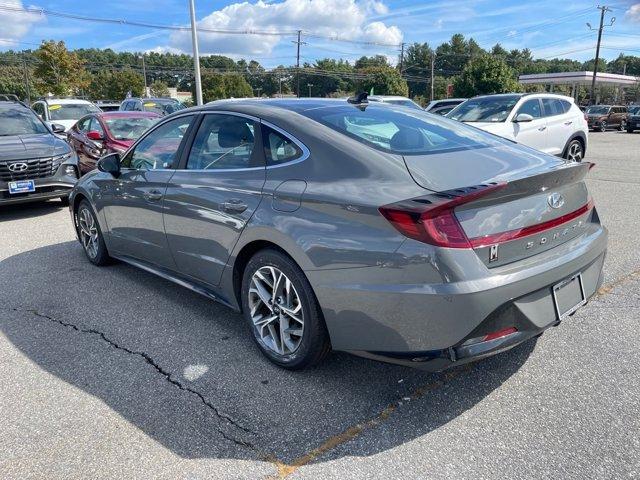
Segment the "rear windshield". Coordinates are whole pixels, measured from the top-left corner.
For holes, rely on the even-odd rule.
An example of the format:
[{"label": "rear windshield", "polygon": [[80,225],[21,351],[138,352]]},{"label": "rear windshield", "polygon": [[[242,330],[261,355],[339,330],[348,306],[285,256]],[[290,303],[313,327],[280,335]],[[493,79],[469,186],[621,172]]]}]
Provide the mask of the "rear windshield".
[{"label": "rear windshield", "polygon": [[186,108],[183,104],[177,101],[169,100],[147,100],[142,103],[144,112],[145,111],[157,113],[163,115],[167,115],[179,110]]},{"label": "rear windshield", "polygon": [[76,120],[88,114],[100,112],[101,110],[96,106],[89,104],[50,104],[49,106],[50,120]]},{"label": "rear windshield", "polygon": [[469,122],[490,122],[495,123],[500,122],[504,122],[518,101],[522,97],[515,95],[511,96],[494,96],[474,98],[465,101],[459,105],[448,114],[448,117],[458,121]]},{"label": "rear windshield", "polygon": [[380,150],[392,153],[406,155],[418,155],[501,145],[502,141],[496,137],[481,131],[441,117],[437,117],[421,111],[398,108],[379,107],[371,105],[363,111],[353,106],[317,108],[304,111],[300,113],[340,133]]},{"label": "rear windshield", "polygon": [[45,134],[49,132],[41,120],[30,110],[19,108],[0,108],[0,136],[26,135],[35,134]]},{"label": "rear windshield", "polygon": [[159,119],[158,117],[141,117],[137,118],[109,118],[104,120],[113,138],[117,140],[136,140],[150,127],[156,123]]}]

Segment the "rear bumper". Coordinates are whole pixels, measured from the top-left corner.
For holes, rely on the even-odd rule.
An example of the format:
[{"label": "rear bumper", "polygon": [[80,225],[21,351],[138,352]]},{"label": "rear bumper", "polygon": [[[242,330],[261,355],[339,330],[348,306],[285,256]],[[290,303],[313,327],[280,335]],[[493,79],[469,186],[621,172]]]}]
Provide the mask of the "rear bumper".
[{"label": "rear bumper", "polygon": [[[552,286],[577,273],[582,273],[586,299],[592,297],[602,283],[602,269],[607,243],[607,230],[595,224],[587,232],[553,249],[513,265],[490,269],[482,265],[474,266],[472,255],[477,259],[473,252],[451,252],[459,261],[456,266],[451,258],[440,263],[433,256],[424,258],[424,263],[417,264],[413,255],[407,265],[390,268],[365,268],[336,271],[314,271],[306,272],[322,307],[333,348],[380,360],[432,370],[439,370],[501,352],[538,335],[557,322],[552,293]],[[517,334],[470,348],[461,346],[466,340],[507,327],[517,327]],[[469,280],[427,284],[409,283],[415,276],[416,271],[427,271],[436,264],[440,277],[461,277]],[[443,265],[451,266],[451,272],[444,271]],[[464,271],[454,271],[462,265]]]},{"label": "rear bumper", "polygon": [[[35,187],[35,192],[16,194],[9,194],[8,182],[0,181],[0,205],[7,205],[39,201],[55,198],[66,197],[69,193],[77,181],[75,177],[59,173],[50,177],[34,179]],[[58,172],[63,172],[61,167]]]}]

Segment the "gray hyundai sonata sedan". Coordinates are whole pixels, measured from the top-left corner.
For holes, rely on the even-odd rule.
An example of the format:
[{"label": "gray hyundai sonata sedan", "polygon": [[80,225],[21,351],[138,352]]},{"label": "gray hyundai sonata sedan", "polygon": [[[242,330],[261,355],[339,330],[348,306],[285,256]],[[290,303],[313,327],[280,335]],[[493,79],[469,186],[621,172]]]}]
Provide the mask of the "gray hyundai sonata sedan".
[{"label": "gray hyundai sonata sedan", "polygon": [[299,369],[318,363],[332,349],[403,365],[440,370],[507,350],[569,317],[592,297],[601,284],[607,237],[584,181],[592,163],[570,163],[445,118],[410,109],[371,103],[363,95],[347,100],[240,100],[182,110],[163,119],[139,139],[125,154],[102,157],[97,170],[80,179],[69,199],[75,229],[90,262],[102,266],[113,258],[132,264],[223,303],[243,314],[258,347],[269,360],[284,368]]}]

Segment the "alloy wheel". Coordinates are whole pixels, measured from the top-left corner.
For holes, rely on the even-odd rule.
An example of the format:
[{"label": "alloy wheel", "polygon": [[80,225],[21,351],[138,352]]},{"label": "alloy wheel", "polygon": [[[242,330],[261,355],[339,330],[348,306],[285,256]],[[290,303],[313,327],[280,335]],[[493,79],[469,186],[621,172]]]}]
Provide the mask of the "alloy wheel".
[{"label": "alloy wheel", "polygon": [[301,301],[295,287],[289,278],[278,268],[271,266],[263,266],[252,275],[248,293],[248,303],[252,322],[260,342],[271,351],[280,355],[289,355],[295,352],[300,345],[304,331],[304,315]]},{"label": "alloy wheel", "polygon": [[573,141],[569,146],[567,153],[567,160],[571,162],[580,162],[583,156],[583,152],[582,145],[577,141]]},{"label": "alloy wheel", "polygon": [[599,128],[600,132],[605,132],[607,127],[607,123],[606,121],[602,121]]},{"label": "alloy wheel", "polygon": [[86,208],[81,208],[78,215],[78,225],[82,244],[87,254],[91,259],[95,259],[98,255],[99,241],[98,235],[99,235],[95,220],[91,212]]}]

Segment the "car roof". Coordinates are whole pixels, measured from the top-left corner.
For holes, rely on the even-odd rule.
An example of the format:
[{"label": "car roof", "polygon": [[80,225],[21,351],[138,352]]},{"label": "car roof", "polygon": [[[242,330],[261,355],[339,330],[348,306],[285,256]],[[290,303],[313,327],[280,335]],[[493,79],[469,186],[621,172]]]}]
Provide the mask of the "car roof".
[{"label": "car roof", "polygon": [[63,105],[68,104],[85,104],[94,105],[93,102],[84,99],[68,98],[58,98],[52,97],[54,98],[44,98],[37,101],[43,101],[47,103],[47,104],[51,103]]},{"label": "car roof", "polygon": [[29,107],[21,102],[0,100],[0,107],[5,108],[12,108],[10,107],[29,109]]},{"label": "car roof", "polygon": [[101,112],[93,114],[103,119],[122,118],[144,118],[142,117],[151,118],[160,118],[159,114],[152,112],[126,111],[114,111],[110,112]]},{"label": "car roof", "polygon": [[484,95],[480,95],[473,97],[468,100],[474,99],[494,97],[509,97],[532,98],[554,98],[561,99],[573,102],[573,98],[569,96],[552,93],[542,92],[528,93],[515,92],[511,93],[491,94]]},{"label": "car roof", "polygon": [[136,100],[146,101],[161,102],[179,102],[178,100],[168,97],[131,97],[123,100],[121,103],[123,103],[127,101]]}]

